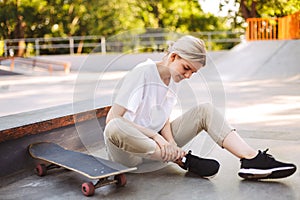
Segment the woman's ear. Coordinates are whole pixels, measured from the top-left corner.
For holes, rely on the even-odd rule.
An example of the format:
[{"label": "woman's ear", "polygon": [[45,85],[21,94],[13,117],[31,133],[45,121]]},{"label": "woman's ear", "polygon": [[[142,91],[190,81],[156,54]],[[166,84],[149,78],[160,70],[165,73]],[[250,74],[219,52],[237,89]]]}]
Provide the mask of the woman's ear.
[{"label": "woman's ear", "polygon": [[170,53],[172,54],[169,56],[169,61],[172,62],[176,59],[177,54],[173,53]]}]

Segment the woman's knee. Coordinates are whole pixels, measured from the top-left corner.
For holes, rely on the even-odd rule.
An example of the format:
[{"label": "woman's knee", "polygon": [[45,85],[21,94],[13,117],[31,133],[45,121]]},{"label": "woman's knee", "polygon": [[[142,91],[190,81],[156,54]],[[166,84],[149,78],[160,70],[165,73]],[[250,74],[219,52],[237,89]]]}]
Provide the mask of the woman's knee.
[{"label": "woman's knee", "polygon": [[115,137],[116,133],[117,134],[119,135],[120,131],[124,128],[121,127],[124,127],[124,121],[120,118],[115,118],[111,120],[106,124],[104,133],[106,137],[111,139],[111,138]]},{"label": "woman's knee", "polygon": [[204,114],[211,114],[213,112],[214,108],[213,104],[209,102],[205,102],[207,103],[202,103],[197,105],[197,107],[196,107],[199,113]]},{"label": "woman's knee", "polygon": [[122,118],[115,118],[111,120],[107,124],[104,133],[106,141],[107,140],[116,147],[122,150],[123,151],[133,153],[137,155],[140,154],[144,157],[154,152],[155,151],[156,143],[151,139],[146,136],[133,126]]}]

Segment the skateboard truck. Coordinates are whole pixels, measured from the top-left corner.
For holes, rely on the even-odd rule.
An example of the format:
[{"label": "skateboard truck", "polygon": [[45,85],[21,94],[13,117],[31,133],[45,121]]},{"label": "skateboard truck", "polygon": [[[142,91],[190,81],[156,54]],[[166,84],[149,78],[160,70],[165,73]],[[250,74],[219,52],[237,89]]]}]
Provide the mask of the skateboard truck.
[{"label": "skateboard truck", "polygon": [[60,168],[62,167],[54,164],[51,164],[46,166],[45,164],[38,164],[35,169],[35,171],[39,177],[40,175],[41,177],[46,175],[48,170]]},{"label": "skateboard truck", "polygon": [[82,184],[81,189],[82,193],[86,196],[92,196],[94,193],[96,188],[99,188],[107,185],[116,184],[116,185],[121,187],[126,185],[126,181],[127,182],[125,174],[114,175],[114,179],[109,179],[108,177],[99,179],[94,185],[92,182],[86,182]]}]

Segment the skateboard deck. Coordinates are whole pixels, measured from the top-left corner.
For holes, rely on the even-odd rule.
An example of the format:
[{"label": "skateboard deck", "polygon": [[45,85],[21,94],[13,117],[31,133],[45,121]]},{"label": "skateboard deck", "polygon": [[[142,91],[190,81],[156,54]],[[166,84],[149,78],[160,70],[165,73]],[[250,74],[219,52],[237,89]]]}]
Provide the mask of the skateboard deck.
[{"label": "skateboard deck", "polygon": [[[86,196],[90,196],[94,194],[95,188],[114,183],[120,186],[124,186],[126,183],[126,178],[124,173],[136,170],[138,168],[129,168],[120,164],[104,159],[83,153],[74,151],[68,150],[54,143],[48,142],[43,142],[39,143],[34,143],[29,146],[29,154],[34,158],[42,160],[47,162],[51,165],[37,164],[36,171],[39,176],[44,176],[48,170],[61,167],[78,173],[91,179],[98,179],[98,183],[94,184],[90,182],[82,184],[82,191]],[[114,176],[113,181],[108,178]]]}]

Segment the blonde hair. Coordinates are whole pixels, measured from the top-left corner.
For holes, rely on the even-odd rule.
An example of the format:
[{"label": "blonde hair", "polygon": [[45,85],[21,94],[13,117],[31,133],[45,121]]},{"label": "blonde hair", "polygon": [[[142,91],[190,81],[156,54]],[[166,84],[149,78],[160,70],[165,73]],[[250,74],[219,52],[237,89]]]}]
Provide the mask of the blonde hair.
[{"label": "blonde hair", "polygon": [[178,55],[182,58],[192,62],[198,62],[205,66],[206,62],[206,51],[205,44],[202,40],[197,38],[193,36],[187,35],[189,36],[184,36],[180,38],[175,42],[171,41],[167,44],[169,45],[167,53],[170,54],[174,53]]}]

